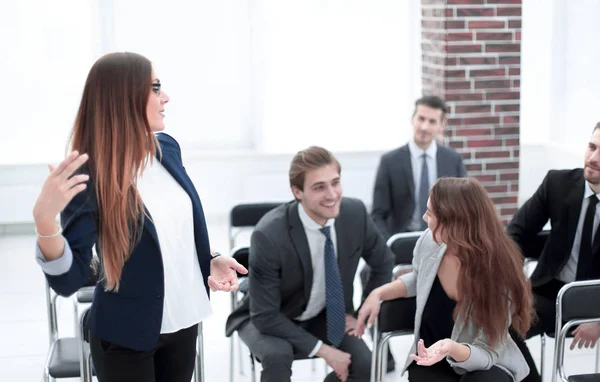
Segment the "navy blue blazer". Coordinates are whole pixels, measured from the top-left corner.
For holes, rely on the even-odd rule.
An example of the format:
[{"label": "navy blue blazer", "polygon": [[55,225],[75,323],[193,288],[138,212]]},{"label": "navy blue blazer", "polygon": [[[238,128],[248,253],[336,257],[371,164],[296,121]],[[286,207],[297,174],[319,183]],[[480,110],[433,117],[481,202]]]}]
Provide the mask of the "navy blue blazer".
[{"label": "navy blue blazer", "polygon": [[[129,348],[142,351],[150,350],[157,344],[162,323],[164,290],[164,273],[161,253],[155,227],[149,218],[145,218],[141,237],[124,266],[118,292],[105,291],[101,282],[96,288],[88,322],[89,329],[99,338]],[[98,225],[98,206],[93,184],[89,183],[87,188],[72,200],[61,214],[63,234],[73,254],[73,263],[66,273],[56,276],[46,275],[49,284],[58,294],[66,296],[73,294],[86,283],[90,276],[90,266],[92,258],[92,248],[97,243]],[[157,157],[165,168],[189,195],[192,202],[196,250],[205,285],[209,294],[207,279],[210,274],[211,255],[206,223],[201,202],[193,184],[183,167],[180,148],[175,139],[161,132],[157,136],[162,152],[162,158],[157,152]],[[97,251],[101,258],[101,248],[96,247]],[[165,204],[170,200],[166,195]]]}]

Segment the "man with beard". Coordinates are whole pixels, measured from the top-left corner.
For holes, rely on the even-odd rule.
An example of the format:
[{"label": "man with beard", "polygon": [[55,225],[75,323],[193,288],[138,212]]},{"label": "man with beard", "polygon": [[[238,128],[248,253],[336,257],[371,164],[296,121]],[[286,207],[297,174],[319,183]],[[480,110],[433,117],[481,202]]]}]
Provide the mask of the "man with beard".
[{"label": "man with beard", "polygon": [[263,366],[261,382],[279,382],[290,381],[292,363],[295,358],[322,357],[333,370],[324,381],[366,382],[370,380],[371,352],[363,340],[353,336],[356,321],[353,303],[353,281],[361,257],[373,268],[368,283],[369,291],[390,281],[394,257],[368,214],[363,203],[356,199],[342,197],[341,172],[340,164],[328,150],[313,146],[296,154],[292,161],[289,172],[290,187],[296,200],[276,208],[265,215],[257,225],[251,236],[249,264],[249,292],[242,301],[239,308],[229,316],[226,327],[228,337],[235,329]]},{"label": "man with beard", "polygon": [[[597,203],[600,191],[600,121],[595,127],[585,153],[584,167],[570,170],[550,170],[533,196],[521,207],[507,227],[507,231],[527,256],[526,250],[531,242],[550,219],[551,225],[550,234],[538,260],[538,265],[530,278],[533,290],[538,321],[531,328],[526,337],[555,332],[556,300],[558,292],[563,285],[570,282],[600,278],[600,235],[597,230],[600,219],[600,208]],[[600,335],[600,323],[581,324],[573,331],[574,337],[570,347],[594,347]],[[531,374],[523,381],[542,381],[524,341],[517,341],[529,364]]]}]

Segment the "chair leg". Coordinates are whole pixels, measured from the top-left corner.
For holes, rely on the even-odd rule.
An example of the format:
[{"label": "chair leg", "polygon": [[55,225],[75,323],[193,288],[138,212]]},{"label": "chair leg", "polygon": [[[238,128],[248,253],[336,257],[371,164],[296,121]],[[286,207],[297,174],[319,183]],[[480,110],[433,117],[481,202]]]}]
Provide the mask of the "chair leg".
[{"label": "chair leg", "polygon": [[375,347],[376,355],[376,360],[377,360],[375,368],[376,368],[375,373],[375,377],[374,382],[382,382],[383,380],[384,370],[383,366],[385,358],[387,353],[386,349],[388,348],[389,340],[394,336],[390,333],[387,333],[381,337],[376,348]]},{"label": "chair leg", "polygon": [[194,381],[197,382],[204,382],[204,364],[203,359],[204,361],[203,352],[203,332],[202,321],[198,325],[197,349],[195,362]]},{"label": "chair leg", "polygon": [[229,367],[230,375],[230,382],[234,382],[234,372],[235,366],[234,368],[235,355],[234,357],[235,348],[234,339],[235,333],[231,335],[230,342],[230,363]]},{"label": "chair leg", "polygon": [[241,376],[245,375],[245,373],[244,368],[245,370],[243,358],[243,344],[239,337],[240,336],[236,334],[238,333],[235,333],[231,336],[236,335],[237,335],[238,341],[238,350],[239,368],[239,372]]},{"label": "chair leg", "polygon": [[596,356],[595,369],[595,373],[600,373],[600,343],[596,343]]},{"label": "chair leg", "polygon": [[380,335],[378,325],[378,319],[376,318],[374,323],[372,335],[372,349],[371,372],[371,376],[370,380],[374,382],[381,382],[381,376],[378,376],[377,371],[377,365],[379,364],[378,353],[377,351],[380,338]]},{"label": "chair leg", "polygon": [[545,357],[546,355],[546,340],[545,333],[542,333],[540,338],[541,344],[541,352],[540,371],[540,375],[542,382],[544,379]]},{"label": "chair leg", "polygon": [[255,362],[254,357],[251,352],[250,354],[250,358],[251,368],[250,373],[251,371],[251,380],[252,382],[256,382],[256,377]]}]

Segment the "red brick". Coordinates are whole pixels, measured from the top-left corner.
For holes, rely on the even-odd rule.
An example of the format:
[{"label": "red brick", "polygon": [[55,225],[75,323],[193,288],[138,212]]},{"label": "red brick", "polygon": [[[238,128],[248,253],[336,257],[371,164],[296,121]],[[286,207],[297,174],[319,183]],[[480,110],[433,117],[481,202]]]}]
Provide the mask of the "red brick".
[{"label": "red brick", "polygon": [[479,151],[475,152],[475,157],[476,159],[485,158],[509,158],[510,156],[510,151],[508,150],[503,150],[499,151]]},{"label": "red brick", "polygon": [[471,29],[501,29],[505,28],[506,25],[505,21],[489,20],[478,20],[476,21],[468,21],[468,28]]},{"label": "red brick", "polygon": [[463,20],[446,20],[445,23],[445,29],[465,29],[466,27],[466,22]]},{"label": "red brick", "polygon": [[518,209],[515,207],[503,207],[500,212],[502,216],[506,215],[510,216],[514,215],[517,211]]},{"label": "red brick", "polygon": [[445,75],[448,78],[465,78],[466,74],[466,72],[467,71],[458,69],[456,70],[446,70]]},{"label": "red brick", "polygon": [[446,3],[449,5],[469,5],[484,4],[485,2],[485,0],[446,0]]},{"label": "red brick", "polygon": [[517,180],[517,182],[519,178],[519,174],[518,172],[514,173],[510,172],[512,173],[501,173],[500,176],[500,180],[502,181],[513,180]]},{"label": "red brick", "polygon": [[504,146],[518,146],[519,144],[519,140],[518,138],[516,139],[505,139]]},{"label": "red brick", "polygon": [[471,82],[469,81],[446,81],[444,85],[445,89],[452,90],[466,90],[471,89]]},{"label": "red brick", "polygon": [[502,119],[502,124],[518,124],[519,122],[519,116],[504,116]]},{"label": "red brick", "polygon": [[516,112],[520,111],[520,104],[496,104],[494,107],[494,113],[505,112]]},{"label": "red brick", "polygon": [[496,9],[497,13],[497,16],[521,16],[522,14],[521,9],[523,8],[519,7],[500,7]]},{"label": "red brick", "polygon": [[458,8],[456,13],[456,17],[495,17],[495,8]]},{"label": "red brick", "polygon": [[458,57],[458,64],[461,65],[497,65],[497,58],[495,57]]},{"label": "red brick", "polygon": [[522,4],[522,0],[487,0],[487,4],[513,4],[518,5]]},{"label": "red brick", "polygon": [[478,105],[455,105],[454,109],[454,113],[458,114],[469,113],[491,113],[491,105],[487,104],[480,104]]},{"label": "red brick", "polygon": [[495,127],[494,130],[494,134],[495,136],[508,135],[515,135],[519,134],[520,130],[519,127]]},{"label": "red brick", "polygon": [[475,89],[506,89],[511,87],[510,80],[479,80],[475,81]]},{"label": "red brick", "polygon": [[486,170],[495,170],[514,169],[518,169],[519,167],[519,163],[518,161],[515,161],[511,162],[502,162],[486,163]]},{"label": "red brick", "polygon": [[513,76],[514,75],[519,76],[520,74],[520,67],[511,67],[513,68],[509,68],[509,75]]},{"label": "red brick", "polygon": [[448,145],[452,148],[455,149],[460,149],[465,147],[465,142],[463,141],[450,141]]},{"label": "red brick", "polygon": [[501,68],[497,69],[488,69],[472,70],[471,69],[469,73],[471,77],[501,77],[505,76],[506,72],[505,68]]},{"label": "red brick", "polygon": [[485,99],[488,100],[520,100],[520,92],[518,91],[504,91],[500,92],[487,92],[485,95]]},{"label": "red brick", "polygon": [[474,177],[480,182],[493,182],[497,180],[497,176],[494,174],[484,174],[480,175],[475,175]]},{"label": "red brick", "polygon": [[467,147],[471,148],[492,147],[498,147],[502,146],[502,140],[500,139],[470,139],[467,143]]},{"label": "red brick", "polygon": [[499,59],[499,65],[520,65],[520,56],[500,56]]},{"label": "red brick", "polygon": [[507,193],[508,191],[508,185],[491,185],[489,186],[485,186],[486,191],[489,193]]},{"label": "red brick", "polygon": [[447,53],[451,54],[464,53],[481,53],[482,51],[482,45],[480,44],[462,44],[458,45],[448,45],[446,48]]},{"label": "red brick", "polygon": [[456,14],[454,9],[452,8],[449,8],[445,9],[445,16],[451,18],[456,17]]},{"label": "red brick", "polygon": [[449,102],[464,101],[482,101],[484,97],[482,93],[467,93],[461,94],[451,93],[444,96],[445,100]]},{"label": "red brick", "polygon": [[510,197],[491,197],[491,198],[495,205],[496,204],[512,204],[517,203],[517,198],[516,196],[512,196]]},{"label": "red brick", "polygon": [[472,164],[467,164],[465,165],[467,172],[474,171],[482,171],[482,164],[480,163],[476,163]]},{"label": "red brick", "polygon": [[472,41],[473,39],[473,32],[451,32],[446,34],[446,41],[452,42],[459,41]]},{"label": "red brick", "polygon": [[444,28],[444,21],[443,19],[437,20],[433,20],[429,19],[427,20],[422,20],[421,25],[423,29],[432,29],[443,30]]},{"label": "red brick", "polygon": [[520,19],[516,19],[518,20],[508,20],[508,27],[511,29],[518,29],[522,27],[522,20]]},{"label": "red brick", "polygon": [[456,57],[446,57],[445,60],[445,65],[448,66],[455,66],[457,65],[457,61]]},{"label": "red brick", "polygon": [[518,158],[520,153],[520,150],[518,149],[514,149],[512,150],[513,152],[513,157]]},{"label": "red brick", "polygon": [[515,31],[515,38],[513,38],[517,41],[521,41],[521,31]]},{"label": "red brick", "polygon": [[454,135],[457,136],[464,136],[468,137],[479,136],[490,136],[491,138],[492,133],[492,129],[490,128],[467,128],[457,127],[454,131]]},{"label": "red brick", "polygon": [[512,80],[512,87],[515,88],[520,88],[520,79],[516,79]]},{"label": "red brick", "polygon": [[476,36],[476,40],[483,41],[511,41],[513,40],[513,36],[512,32],[477,32]]},{"label": "red brick", "polygon": [[460,154],[463,160],[470,160],[472,156],[471,152],[470,151],[466,151],[461,153]]},{"label": "red brick", "polygon": [[521,51],[521,44],[519,43],[494,44],[488,43],[487,43],[485,47],[485,52],[488,53],[516,53]]}]

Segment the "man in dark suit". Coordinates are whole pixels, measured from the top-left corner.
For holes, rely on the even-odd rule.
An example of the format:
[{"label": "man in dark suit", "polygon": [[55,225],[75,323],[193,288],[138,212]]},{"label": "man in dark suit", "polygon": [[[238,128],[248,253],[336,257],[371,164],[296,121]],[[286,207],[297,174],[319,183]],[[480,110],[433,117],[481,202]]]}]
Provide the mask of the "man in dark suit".
[{"label": "man in dark suit", "polygon": [[438,177],[466,177],[466,171],[461,155],[451,149],[438,145],[435,138],[443,133],[446,123],[447,108],[443,100],[435,96],[424,96],[416,101],[412,121],[414,132],[413,139],[403,146],[387,153],[382,156],[377,172],[373,195],[372,216],[375,223],[386,240],[395,233],[410,231],[419,231],[425,229],[425,224],[422,217],[425,212],[429,189]]},{"label": "man in dark suit", "polygon": [[368,214],[363,203],[356,199],[342,198],[342,187],[340,181],[340,165],[330,152],[320,147],[311,147],[296,154],[291,164],[289,175],[291,187],[296,200],[272,210],[261,219],[251,237],[249,267],[249,292],[244,298],[239,309],[233,312],[228,319],[226,329],[228,337],[235,330],[262,364],[261,382],[290,381],[292,360],[314,356],[322,357],[334,371],[324,381],[370,381],[371,352],[362,340],[351,335],[355,323],[353,301],[353,281],[361,256],[373,269],[368,285],[371,290],[390,281],[393,260],[392,255]]},{"label": "man in dark suit", "polygon": [[[527,337],[554,332],[556,311],[555,305],[558,292],[564,284],[578,280],[600,279],[600,236],[597,229],[600,218],[600,209],[597,203],[600,190],[600,122],[595,127],[585,153],[584,168],[569,170],[550,170],[536,192],[517,212],[507,227],[507,231],[527,256],[527,249],[535,237],[549,220],[551,224],[550,234],[538,260],[538,264],[530,278],[534,295],[536,311],[538,319],[529,332]],[[585,347],[594,346],[600,335],[600,324],[582,324],[574,332],[574,337],[571,348],[578,344]],[[522,340],[517,343],[523,352],[530,366],[530,374],[525,381],[541,381],[540,377],[525,344]]]}]

